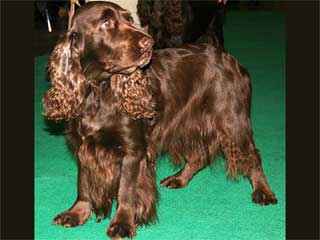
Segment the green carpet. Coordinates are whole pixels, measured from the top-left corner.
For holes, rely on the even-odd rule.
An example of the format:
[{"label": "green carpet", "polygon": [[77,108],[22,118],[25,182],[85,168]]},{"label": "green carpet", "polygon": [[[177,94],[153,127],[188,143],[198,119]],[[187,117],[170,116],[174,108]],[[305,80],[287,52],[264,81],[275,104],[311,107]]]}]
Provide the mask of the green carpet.
[{"label": "green carpet", "polygon": [[[179,240],[184,239],[241,239],[245,240],[278,239],[285,239],[285,61],[285,16],[280,13],[272,12],[242,12],[236,11],[228,13],[225,28],[225,35],[226,49],[232,53],[250,72],[253,84],[252,121],[257,146],[260,150],[262,156],[264,169],[270,184],[278,199],[278,204],[274,206],[261,207],[251,202],[251,187],[248,180],[241,178],[236,181],[226,179],[224,161],[219,157],[213,167],[205,169],[195,176],[187,188],[178,190],[160,189],[161,196],[158,210],[159,222],[151,227],[138,229],[136,240],[149,239]],[[74,228],[65,228],[51,225],[53,217],[73,204],[77,194],[77,169],[76,162],[66,146],[64,137],[59,134],[53,134],[48,130],[49,126],[41,114],[41,99],[49,85],[45,80],[45,67],[48,60],[48,56],[35,58],[35,239],[105,239],[105,234],[110,218],[96,224],[93,219],[83,226]],[[173,173],[166,156],[158,160],[157,184],[163,178]],[[57,131],[61,126],[53,126]]]}]

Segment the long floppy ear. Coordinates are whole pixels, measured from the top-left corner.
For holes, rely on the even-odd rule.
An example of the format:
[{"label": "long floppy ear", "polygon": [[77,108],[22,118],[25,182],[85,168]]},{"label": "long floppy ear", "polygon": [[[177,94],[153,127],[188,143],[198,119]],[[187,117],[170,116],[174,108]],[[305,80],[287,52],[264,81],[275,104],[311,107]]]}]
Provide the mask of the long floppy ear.
[{"label": "long floppy ear", "polygon": [[49,61],[48,68],[49,78],[53,86],[46,93],[43,99],[44,115],[53,120],[69,120],[79,115],[84,97],[85,93],[85,77],[82,73],[82,70],[80,62],[80,55],[82,51],[79,35],[71,30],[62,36],[55,47]]},{"label": "long floppy ear", "polygon": [[157,107],[158,109],[158,104],[151,81],[147,76],[141,69],[137,69],[137,70],[129,75],[116,74],[111,77],[111,88],[113,91],[115,97],[116,103],[115,103],[119,111],[126,114],[134,119],[152,119],[158,115]]}]

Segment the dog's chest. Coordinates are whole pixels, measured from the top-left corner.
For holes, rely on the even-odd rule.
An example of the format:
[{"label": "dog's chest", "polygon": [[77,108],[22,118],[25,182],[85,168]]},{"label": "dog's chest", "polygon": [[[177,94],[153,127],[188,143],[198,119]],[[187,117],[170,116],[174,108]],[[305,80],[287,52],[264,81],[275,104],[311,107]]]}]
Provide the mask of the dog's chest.
[{"label": "dog's chest", "polygon": [[101,132],[105,132],[118,131],[120,130],[119,121],[121,122],[121,120],[118,116],[118,114],[114,113],[106,114],[103,109],[100,109],[96,114],[92,115],[85,115],[81,120],[81,126],[82,132],[84,137],[100,134]]},{"label": "dog's chest", "polygon": [[116,119],[116,113],[105,114],[105,109],[101,108],[96,114],[92,115],[85,115],[80,121],[82,136],[82,145],[86,149],[90,150],[93,158],[85,158],[85,161],[80,162],[92,170],[103,169],[108,165],[118,164],[120,160],[124,153],[124,148],[122,136],[122,130],[121,125]]},{"label": "dog's chest", "polygon": [[115,107],[114,98],[110,91],[104,89],[100,89],[103,90],[98,92],[94,91],[90,93],[86,100],[84,109],[84,113],[80,121],[82,133],[84,137],[97,134],[99,132],[109,128],[115,128],[114,124],[119,122],[120,117],[118,112]]}]

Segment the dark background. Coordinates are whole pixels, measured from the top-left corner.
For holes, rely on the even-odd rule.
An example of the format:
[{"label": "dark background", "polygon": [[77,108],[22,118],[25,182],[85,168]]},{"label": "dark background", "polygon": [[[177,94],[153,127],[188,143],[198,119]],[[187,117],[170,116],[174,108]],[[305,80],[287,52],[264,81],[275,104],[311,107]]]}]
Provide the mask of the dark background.
[{"label": "dark background", "polygon": [[[50,52],[49,47],[44,47],[42,52],[37,53],[34,47],[37,42],[34,18],[34,5],[27,1],[17,2],[1,1],[1,239],[33,239],[33,126],[34,122],[33,103],[33,66],[34,60],[33,56]],[[315,1],[311,2],[294,2],[281,2],[280,6],[287,14],[287,137],[287,239],[319,239],[319,118],[319,3]]]},{"label": "dark background", "polygon": [[[69,1],[63,0],[57,0],[51,1],[47,4],[49,14],[51,19],[52,30],[51,34],[48,30],[45,16],[39,11],[38,5],[35,1],[34,5],[35,9],[34,14],[35,23],[34,32],[34,49],[33,53],[36,56],[47,54],[51,52],[60,35],[67,29],[68,21],[68,17],[67,12],[70,6]],[[248,10],[252,11],[267,10],[276,10],[285,11],[286,7],[289,2],[275,1],[259,1],[255,0],[245,1],[238,1],[228,0],[226,6],[227,10]],[[82,0],[78,1],[82,4],[85,2]]]}]

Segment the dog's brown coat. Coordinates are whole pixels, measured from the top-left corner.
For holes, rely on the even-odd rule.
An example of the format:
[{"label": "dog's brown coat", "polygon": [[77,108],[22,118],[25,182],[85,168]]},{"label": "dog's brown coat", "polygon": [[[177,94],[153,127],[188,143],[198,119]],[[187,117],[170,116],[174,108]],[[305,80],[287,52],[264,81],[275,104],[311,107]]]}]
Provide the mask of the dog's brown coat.
[{"label": "dog's brown coat", "polygon": [[[248,73],[236,59],[220,48],[205,44],[192,44],[178,49],[166,49],[153,52],[150,64],[146,66],[150,59],[152,43],[150,36],[131,26],[129,13],[115,4],[103,2],[91,2],[80,8],[74,17],[71,29],[59,42],[50,60],[49,75],[59,98],[55,99],[48,93],[44,100],[47,117],[54,119],[67,119],[66,137],[79,160],[78,187],[78,197],[73,207],[54,218],[54,223],[66,226],[75,226],[85,223],[92,209],[96,212],[98,220],[109,215],[113,199],[118,201],[117,211],[107,231],[110,238],[131,237],[135,235],[136,225],[150,224],[156,217],[157,190],[155,182],[155,170],[154,166],[157,155],[164,151],[168,151],[175,165],[186,163],[180,172],[163,180],[160,185],[170,188],[185,187],[195,174],[210,163],[219,152],[225,154],[229,175],[235,176],[242,173],[251,180],[254,191],[252,197],[254,202],[264,205],[277,203],[275,196],[269,187],[263,172],[259,153],[255,146],[250,119],[251,84]],[[142,103],[152,105],[147,107],[127,106],[125,112],[121,110],[120,94],[124,93],[125,89],[117,89],[121,84],[112,84],[112,76],[116,76],[116,81],[121,81],[120,74],[143,77],[141,74],[133,75],[137,68],[142,68],[147,79],[140,87],[131,88],[132,92],[145,86],[143,96],[150,100]],[[73,90],[78,99],[65,109],[57,108],[65,103],[63,93],[69,99]],[[142,112],[133,117],[130,113],[131,109]],[[135,93],[124,95],[135,98],[133,103],[137,105]],[[125,99],[126,104],[131,102]]]}]

